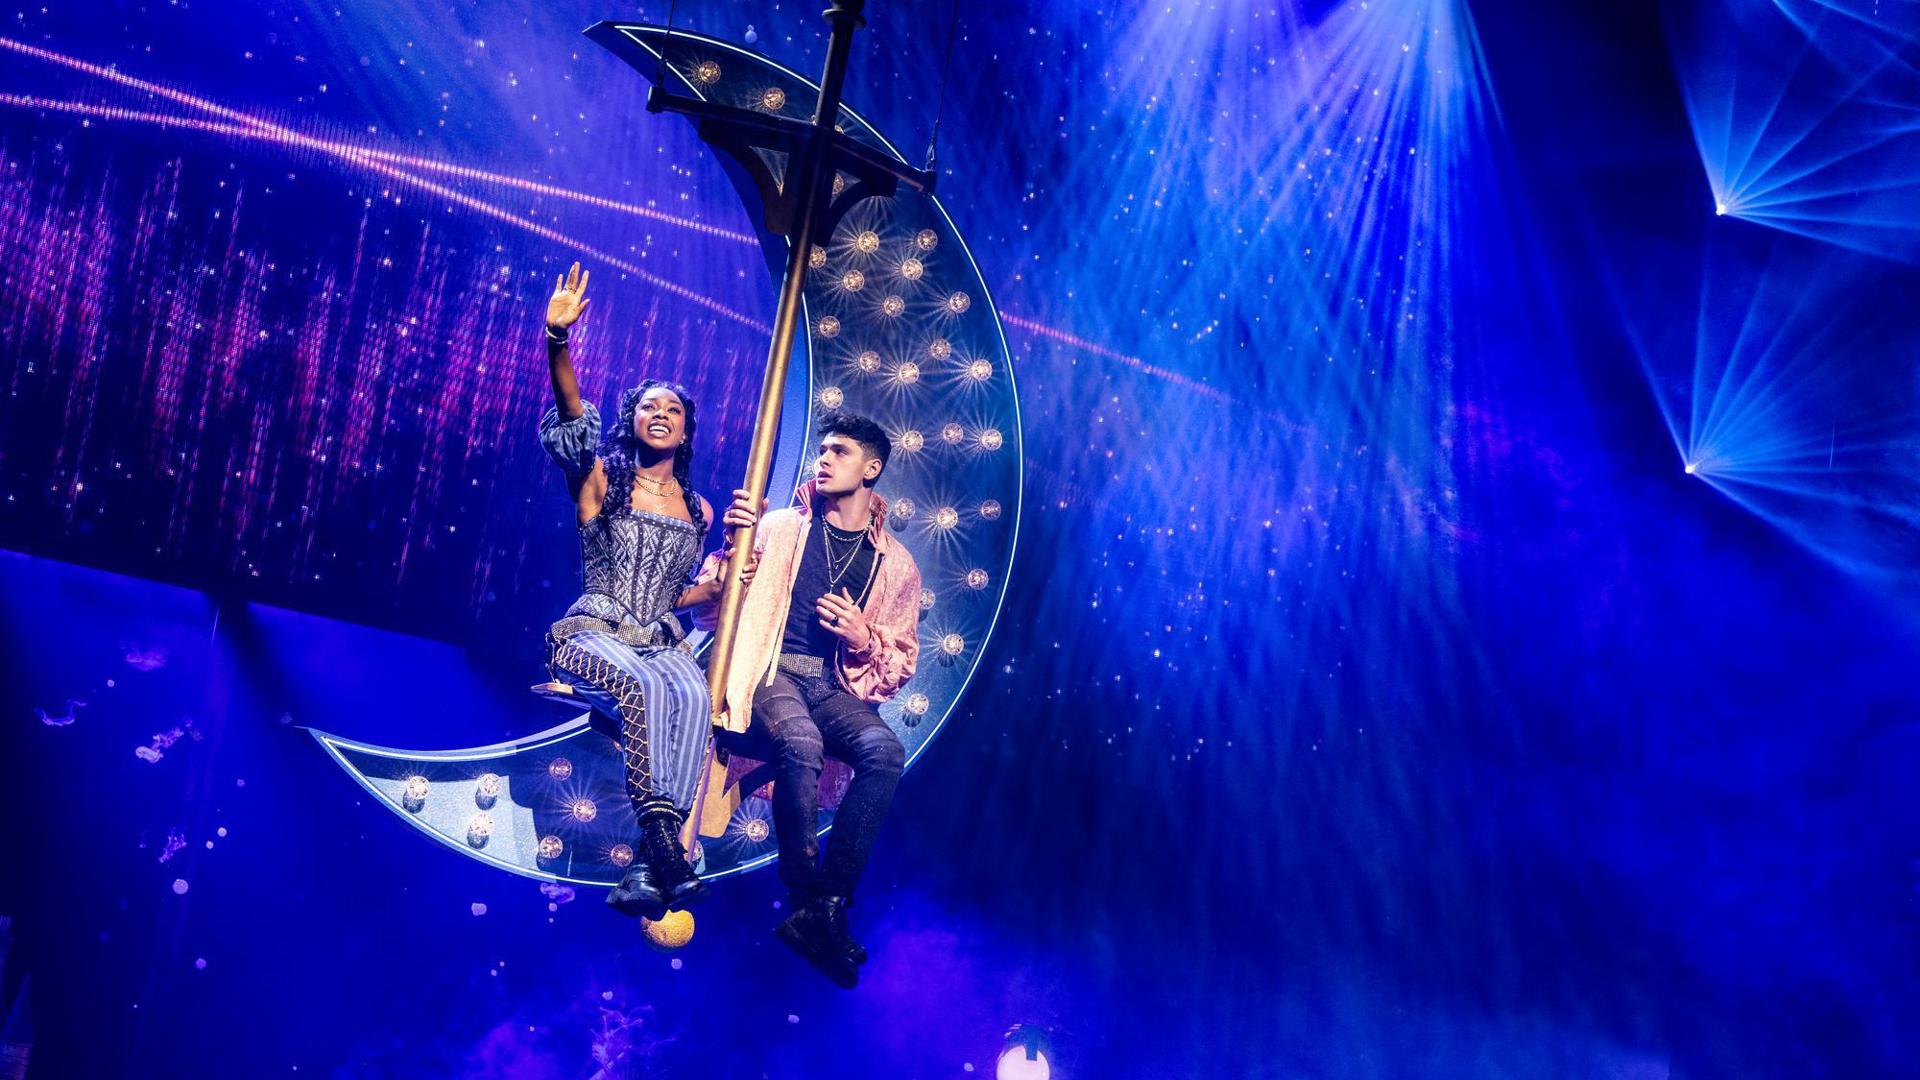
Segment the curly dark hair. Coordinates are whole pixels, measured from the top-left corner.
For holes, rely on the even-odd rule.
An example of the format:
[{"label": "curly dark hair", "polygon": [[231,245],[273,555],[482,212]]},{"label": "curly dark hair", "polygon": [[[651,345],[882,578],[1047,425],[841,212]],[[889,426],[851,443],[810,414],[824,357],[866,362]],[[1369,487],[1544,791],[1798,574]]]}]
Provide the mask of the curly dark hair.
[{"label": "curly dark hair", "polygon": [[685,408],[684,438],[675,452],[672,471],[683,495],[690,518],[697,531],[704,533],[708,526],[699,500],[690,483],[690,469],[696,425],[696,404],[684,387],[661,380],[649,379],[621,393],[616,423],[603,429],[601,440],[596,450],[603,463],[608,483],[609,501],[615,514],[630,515],[639,441],[633,430],[634,416],[647,391],[656,388],[666,389],[677,396]]}]

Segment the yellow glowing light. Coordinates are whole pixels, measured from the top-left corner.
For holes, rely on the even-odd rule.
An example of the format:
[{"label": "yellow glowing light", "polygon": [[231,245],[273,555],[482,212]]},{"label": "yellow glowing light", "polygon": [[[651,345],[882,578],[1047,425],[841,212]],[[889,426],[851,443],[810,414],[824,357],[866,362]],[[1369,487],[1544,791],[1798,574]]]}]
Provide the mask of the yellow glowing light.
[{"label": "yellow glowing light", "polygon": [[564,844],[558,836],[548,835],[540,838],[537,849],[538,856],[543,859],[557,859],[564,851]]},{"label": "yellow glowing light", "polygon": [[948,633],[941,638],[940,645],[943,652],[951,656],[961,655],[966,646],[965,638],[956,633]]},{"label": "yellow glowing light", "polygon": [[694,934],[695,924],[693,916],[687,911],[671,911],[662,920],[653,920],[642,917],[640,923],[643,934],[650,945],[663,953],[676,951],[689,943]]},{"label": "yellow glowing light", "polygon": [[854,242],[855,249],[864,254],[871,254],[879,249],[880,239],[877,233],[871,230],[865,230],[856,235]]},{"label": "yellow glowing light", "polygon": [[810,250],[808,257],[808,263],[811,268],[816,269],[824,268],[828,261],[828,255],[824,249],[816,246]]},{"label": "yellow glowing light", "polygon": [[581,822],[592,822],[597,816],[597,804],[592,800],[584,797],[573,800],[569,808],[569,812],[574,819]]},{"label": "yellow glowing light", "polygon": [[895,442],[896,448],[910,452],[916,452],[924,447],[924,436],[917,430],[909,429],[901,434]]},{"label": "yellow glowing light", "polygon": [[878,370],[881,362],[879,354],[872,350],[865,350],[858,354],[855,361],[856,365],[861,372],[870,373]]},{"label": "yellow glowing light", "polygon": [[911,384],[917,382],[920,376],[920,370],[917,364],[910,362],[904,362],[895,371],[895,379],[904,384]]},{"label": "yellow glowing light", "polygon": [[984,359],[977,359],[968,364],[966,371],[967,376],[974,381],[984,381],[991,377],[993,371],[992,364]]},{"label": "yellow glowing light", "polygon": [[905,310],[905,301],[897,295],[889,295],[883,299],[881,307],[882,312],[889,317],[899,317]]},{"label": "yellow glowing light", "polygon": [[754,818],[745,823],[743,831],[748,840],[755,843],[764,842],[770,835],[770,829],[768,824],[764,819]]},{"label": "yellow glowing light", "polygon": [[937,597],[933,590],[929,589],[923,588],[920,595],[920,606],[922,610],[930,610],[936,602]]},{"label": "yellow glowing light", "polygon": [[903,278],[910,281],[917,281],[922,277],[925,271],[924,265],[920,259],[908,257],[900,264],[900,273]]},{"label": "yellow glowing light", "polygon": [[936,360],[945,360],[951,355],[952,349],[950,342],[943,338],[935,338],[928,344],[928,354]]},{"label": "yellow glowing light", "polygon": [[624,868],[631,864],[634,858],[634,852],[631,846],[623,843],[614,845],[609,851],[608,857],[610,862],[617,867]]},{"label": "yellow glowing light", "polygon": [[760,104],[763,109],[770,111],[777,111],[784,107],[787,99],[785,91],[779,87],[765,89],[760,96]]},{"label": "yellow glowing light", "polygon": [[429,782],[424,776],[414,775],[408,778],[405,784],[404,791],[405,798],[410,801],[422,801],[428,793],[430,786]]},{"label": "yellow glowing light", "polygon": [[965,292],[955,292],[949,296],[945,302],[946,310],[953,314],[962,314],[970,308],[971,300]]},{"label": "yellow glowing light", "polygon": [[840,283],[843,289],[850,292],[862,290],[866,282],[865,276],[860,270],[848,270],[841,276]]},{"label": "yellow glowing light", "polygon": [[936,512],[935,523],[939,528],[948,529],[958,526],[959,518],[958,511],[951,507],[943,507]]},{"label": "yellow glowing light", "polygon": [[929,710],[930,702],[928,696],[922,693],[914,693],[908,697],[905,703],[905,710],[917,716],[923,715]]},{"label": "yellow glowing light", "polygon": [[1002,511],[1002,506],[998,501],[992,500],[983,501],[979,508],[980,516],[985,520],[991,521],[1000,518]]},{"label": "yellow glowing light", "polygon": [[832,338],[838,335],[841,329],[841,323],[837,317],[828,315],[818,320],[816,324],[816,332],[823,338]]},{"label": "yellow glowing light", "polygon": [[718,82],[722,73],[719,65],[711,60],[703,60],[694,67],[692,73],[694,80],[699,83],[710,86]]},{"label": "yellow glowing light", "polygon": [[820,403],[827,408],[832,409],[838,408],[844,403],[844,395],[841,389],[830,385],[821,391],[819,397]]},{"label": "yellow glowing light", "polygon": [[1004,440],[1002,433],[996,429],[989,428],[982,431],[979,436],[979,444],[988,451],[996,451],[1002,447]]},{"label": "yellow glowing light", "polygon": [[923,229],[918,232],[913,240],[916,248],[923,252],[930,252],[938,245],[938,235],[932,229]]},{"label": "yellow glowing light", "polygon": [[975,590],[980,590],[985,588],[990,580],[986,570],[977,568],[969,571],[966,577],[966,585]]},{"label": "yellow glowing light", "polygon": [[941,440],[950,445],[960,443],[964,438],[964,429],[957,423],[948,423],[941,428]]},{"label": "yellow glowing light", "polygon": [[551,778],[564,781],[572,775],[573,769],[572,763],[566,757],[556,757],[549,762],[547,770]]}]

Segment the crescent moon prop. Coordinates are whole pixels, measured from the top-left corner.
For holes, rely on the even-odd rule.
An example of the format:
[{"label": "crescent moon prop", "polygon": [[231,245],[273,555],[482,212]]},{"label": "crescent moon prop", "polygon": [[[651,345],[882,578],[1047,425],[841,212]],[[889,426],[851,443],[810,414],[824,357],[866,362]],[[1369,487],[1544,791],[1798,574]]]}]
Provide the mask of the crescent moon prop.
[{"label": "crescent moon prop", "polygon": [[[836,175],[825,244],[811,252],[803,294],[805,380],[788,380],[770,491],[792,490],[803,478],[815,410],[845,409],[873,417],[889,431],[896,447],[882,484],[892,503],[888,524],[913,551],[923,575],[920,666],[913,681],[879,711],[902,739],[910,769],[948,720],[980,660],[999,616],[1017,545],[1023,475],[1021,423],[1011,360],[999,316],[975,259],[942,204],[930,192],[895,186],[856,163]],[[570,705],[575,719],[521,740],[442,752],[398,750],[311,731],[327,752],[382,804],[455,850],[523,876],[588,885],[613,885],[631,857],[636,824],[626,797],[618,743],[585,701],[544,685],[534,689]],[[760,111],[772,121],[810,117],[820,92],[815,83],[768,58],[708,36],[642,24],[602,21],[586,33],[654,82],[648,109],[661,112],[663,96],[698,125],[702,106]],[[766,865],[775,855],[761,749],[733,736],[722,822],[703,822],[702,873],[715,879]],[[753,220],[777,289],[788,256],[779,190],[784,161],[780,152],[716,136],[701,127]],[[900,152],[859,114],[842,105],[838,127],[867,153],[903,164]]]}]

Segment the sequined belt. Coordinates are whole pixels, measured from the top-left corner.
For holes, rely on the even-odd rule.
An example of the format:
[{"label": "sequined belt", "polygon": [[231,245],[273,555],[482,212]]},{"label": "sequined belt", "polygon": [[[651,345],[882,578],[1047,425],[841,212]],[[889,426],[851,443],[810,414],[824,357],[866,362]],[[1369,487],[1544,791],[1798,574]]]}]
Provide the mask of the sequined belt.
[{"label": "sequined belt", "polygon": [[573,635],[588,631],[598,631],[612,634],[625,644],[633,648],[684,645],[685,632],[676,616],[669,612],[657,620],[643,624],[629,620],[616,624],[601,618],[586,614],[569,616],[550,625],[549,636],[557,643],[562,643]]},{"label": "sequined belt", "polygon": [[785,673],[812,678],[822,678],[825,673],[825,663],[821,658],[807,655],[782,653],[776,664],[777,669]]}]

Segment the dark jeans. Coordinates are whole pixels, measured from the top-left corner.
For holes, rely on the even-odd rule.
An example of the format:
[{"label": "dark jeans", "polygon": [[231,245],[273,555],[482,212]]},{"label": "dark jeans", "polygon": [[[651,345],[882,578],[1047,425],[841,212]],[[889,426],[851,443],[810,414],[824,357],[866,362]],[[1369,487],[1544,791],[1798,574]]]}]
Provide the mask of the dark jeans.
[{"label": "dark jeans", "polygon": [[[769,739],[774,749],[775,780],[773,804],[781,880],[796,894],[850,897],[862,873],[905,764],[902,743],[870,705],[841,690],[831,677],[814,678],[781,671],[755,693],[752,725]],[[818,840],[819,780],[826,753],[850,765],[855,773],[835,816],[832,841],[822,864]]]}]

